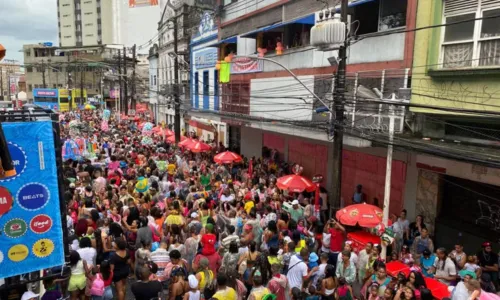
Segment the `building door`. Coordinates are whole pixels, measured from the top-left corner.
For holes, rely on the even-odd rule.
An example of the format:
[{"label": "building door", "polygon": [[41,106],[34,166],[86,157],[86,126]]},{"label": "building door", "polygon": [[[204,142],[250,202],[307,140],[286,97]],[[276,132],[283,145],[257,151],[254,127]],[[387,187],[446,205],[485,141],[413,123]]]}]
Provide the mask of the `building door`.
[{"label": "building door", "polygon": [[236,126],[233,126],[229,125],[229,139],[228,144],[229,150],[238,153],[240,153],[241,141],[241,128]]}]

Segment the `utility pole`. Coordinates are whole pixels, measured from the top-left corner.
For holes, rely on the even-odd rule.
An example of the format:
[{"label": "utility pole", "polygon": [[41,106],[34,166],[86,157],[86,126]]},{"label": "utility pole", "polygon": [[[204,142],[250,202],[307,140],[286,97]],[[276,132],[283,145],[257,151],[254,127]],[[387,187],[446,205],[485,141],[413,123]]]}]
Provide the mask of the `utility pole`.
[{"label": "utility pole", "polygon": [[80,106],[83,105],[83,97],[84,75],[84,67],[83,62],[80,66],[80,98],[79,102]]},{"label": "utility pole", "polygon": [[132,49],[133,53],[133,66],[132,85],[131,105],[131,109],[136,110],[136,87],[137,83],[136,76],[136,46],[135,43]]},{"label": "utility pole", "polygon": [[[342,162],[343,140],[343,132],[345,95],[346,73],[346,64],[348,40],[347,37],[344,45],[341,46],[339,50],[339,58],[340,60],[338,64],[335,88],[333,96],[334,101],[332,109],[334,116],[332,126],[334,130],[333,143],[333,182],[334,186],[330,211],[333,214],[333,208],[340,208],[341,204]],[[342,0],[341,7],[341,22],[347,23],[347,16],[348,0]]]},{"label": "utility pole", "polygon": [[127,53],[126,47],[123,48],[124,69],[124,97],[122,100],[123,110],[125,115],[128,115],[128,85],[127,66],[127,57],[126,53]]},{"label": "utility pole", "polygon": [[44,60],[42,60],[42,66],[41,64],[42,72],[42,82],[43,88],[47,88],[46,84],[45,73],[45,69]]},{"label": "utility pole", "polygon": [[174,50],[174,56],[175,54],[174,63],[174,87],[175,115],[174,122],[175,142],[178,143],[181,141],[181,137],[180,114],[180,108],[179,85],[179,73],[178,50],[178,30],[177,17],[173,18]]},{"label": "utility pole", "polygon": [[1,66],[0,67],[0,99],[3,100],[4,100],[3,95],[4,95],[3,82],[3,70]]},{"label": "utility pole", "polygon": [[123,98],[123,90],[122,71],[122,61],[121,50],[118,50],[118,69],[119,75],[118,73],[119,81],[119,95],[120,103],[119,101],[118,106],[117,108],[120,115],[122,110],[121,103],[121,102]]},{"label": "utility pole", "polygon": [[67,74],[67,82],[68,86],[67,86],[69,97],[70,98],[68,102],[69,102],[69,111],[72,111],[73,108],[73,104],[75,100],[73,96],[72,89],[73,83],[71,69],[72,71],[72,67],[70,65],[69,60],[70,62],[70,58],[68,55],[68,64],[66,68]]}]

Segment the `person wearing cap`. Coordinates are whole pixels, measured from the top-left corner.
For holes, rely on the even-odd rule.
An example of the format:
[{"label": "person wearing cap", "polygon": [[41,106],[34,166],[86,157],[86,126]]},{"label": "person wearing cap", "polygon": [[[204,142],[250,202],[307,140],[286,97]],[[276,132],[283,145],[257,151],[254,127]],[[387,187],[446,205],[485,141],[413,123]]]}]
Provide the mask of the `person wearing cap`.
[{"label": "person wearing cap", "polygon": [[498,260],[498,256],[492,249],[492,244],[489,242],[484,242],[482,245],[482,250],[477,253],[477,256],[479,261],[479,265],[481,268],[483,274],[489,274],[493,283],[497,286],[499,267]]},{"label": "person wearing cap", "polygon": [[477,278],[475,273],[470,271],[464,270],[463,270],[459,272],[459,276],[461,277],[462,281],[458,282],[456,286],[454,288],[450,286],[449,289],[451,293],[451,300],[457,300],[468,299],[469,295],[469,292],[467,288],[467,283],[468,283],[470,279],[475,279]]},{"label": "person wearing cap", "polygon": [[21,298],[21,300],[38,300],[39,294],[35,294],[35,293],[31,291],[27,291],[25,292],[24,292]]},{"label": "person wearing cap", "polygon": [[200,300],[201,298],[201,293],[198,287],[199,283],[195,275],[189,275],[188,278],[189,291],[184,296],[183,300]]},{"label": "person wearing cap", "polygon": [[255,269],[254,269],[252,274],[253,282],[253,287],[250,293],[248,300],[261,300],[266,294],[270,294],[270,293],[269,289],[263,286],[262,277],[261,271],[257,268]]},{"label": "person wearing cap", "polygon": [[291,218],[298,223],[299,219],[302,219],[304,215],[304,210],[302,206],[301,207],[298,200],[293,200],[291,204],[291,208],[289,205],[283,205],[283,209],[289,213]]}]

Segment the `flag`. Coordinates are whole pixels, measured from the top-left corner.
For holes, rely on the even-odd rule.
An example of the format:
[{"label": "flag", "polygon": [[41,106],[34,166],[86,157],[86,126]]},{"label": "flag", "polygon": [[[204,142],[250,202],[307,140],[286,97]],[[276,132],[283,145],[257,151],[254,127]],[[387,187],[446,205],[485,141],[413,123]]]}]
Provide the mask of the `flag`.
[{"label": "flag", "polygon": [[230,80],[230,63],[228,62],[222,61],[220,65],[220,72],[219,70],[220,77],[219,81],[222,83],[228,83]]}]

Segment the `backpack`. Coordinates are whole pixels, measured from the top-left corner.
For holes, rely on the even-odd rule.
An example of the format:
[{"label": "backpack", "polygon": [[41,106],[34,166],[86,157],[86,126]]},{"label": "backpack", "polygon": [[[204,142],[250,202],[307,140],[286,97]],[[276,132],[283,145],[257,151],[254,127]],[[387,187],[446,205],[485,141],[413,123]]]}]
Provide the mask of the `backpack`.
[{"label": "backpack", "polygon": [[103,296],[105,287],[104,286],[104,282],[100,273],[97,273],[96,276],[93,281],[92,284],[90,291],[90,292],[92,296]]}]

